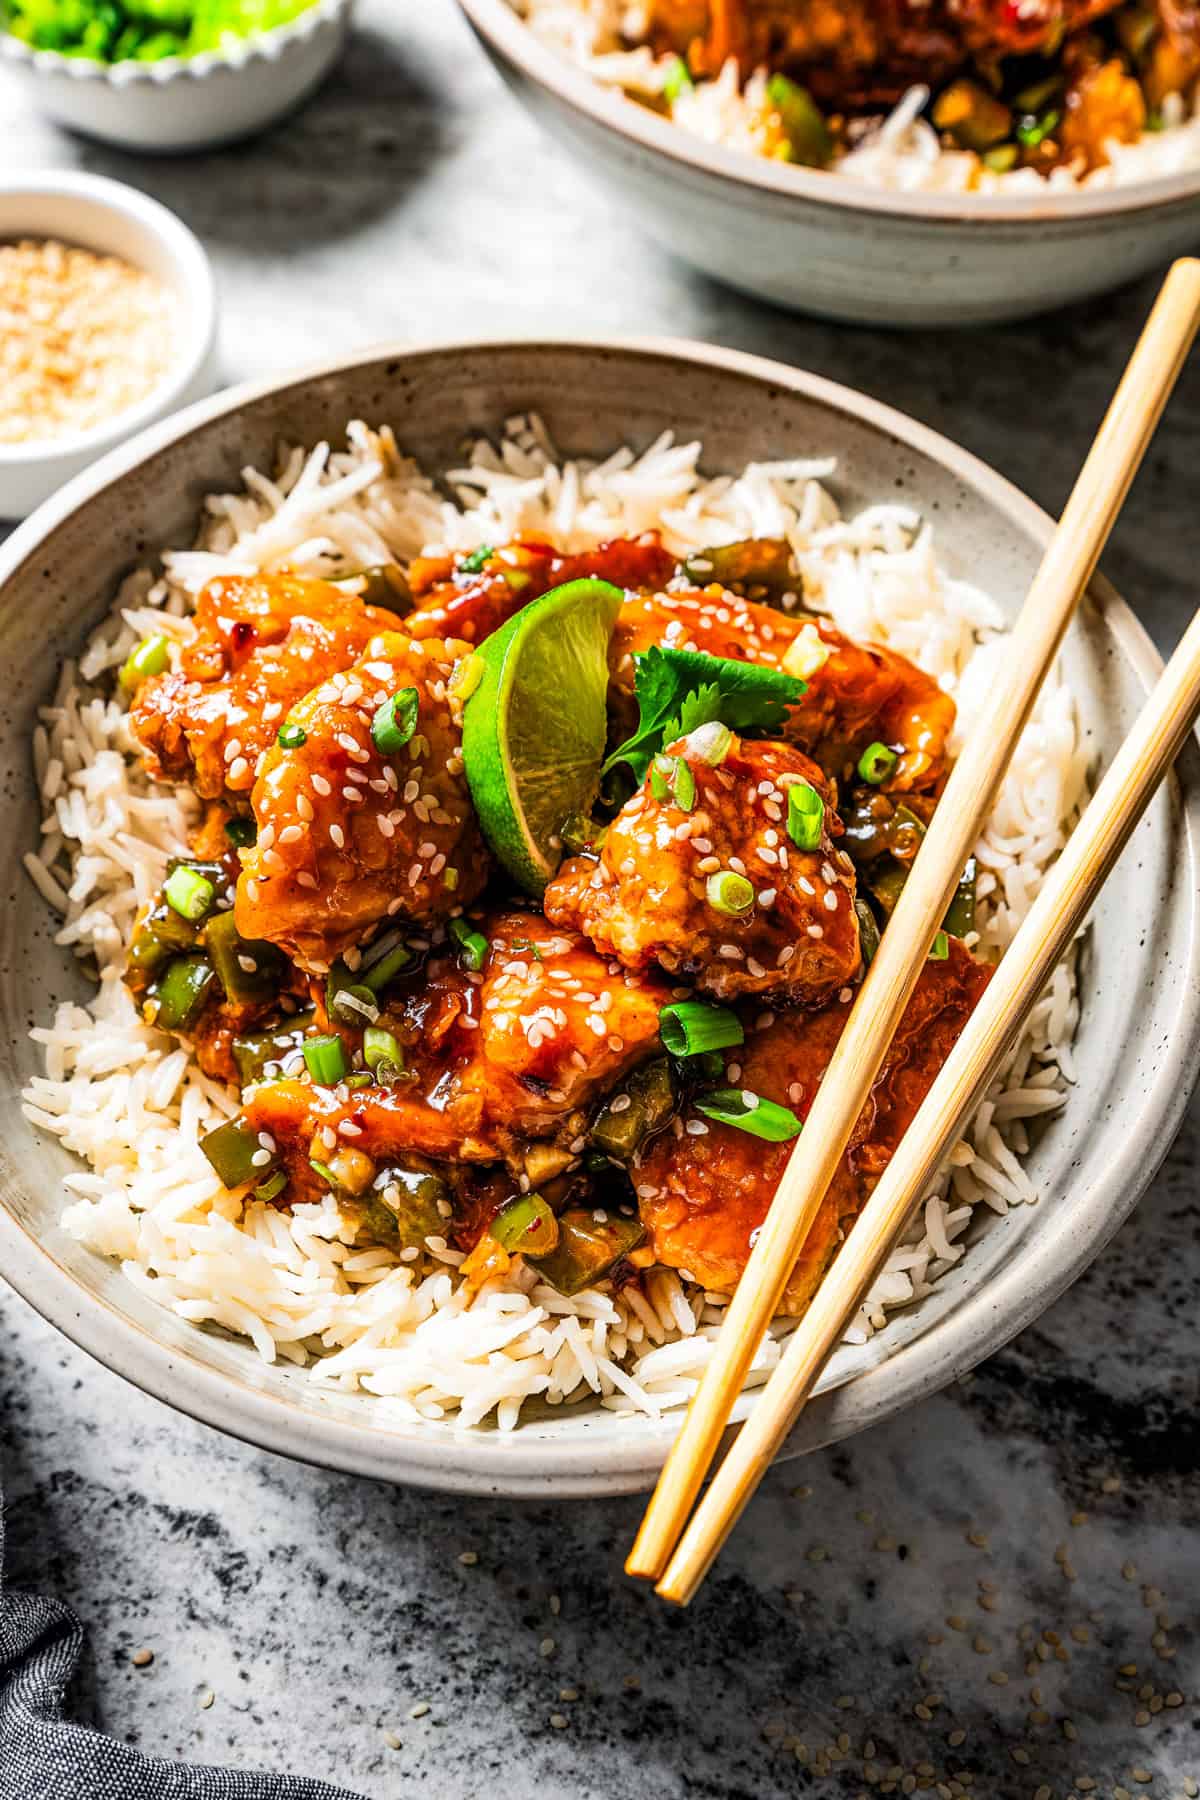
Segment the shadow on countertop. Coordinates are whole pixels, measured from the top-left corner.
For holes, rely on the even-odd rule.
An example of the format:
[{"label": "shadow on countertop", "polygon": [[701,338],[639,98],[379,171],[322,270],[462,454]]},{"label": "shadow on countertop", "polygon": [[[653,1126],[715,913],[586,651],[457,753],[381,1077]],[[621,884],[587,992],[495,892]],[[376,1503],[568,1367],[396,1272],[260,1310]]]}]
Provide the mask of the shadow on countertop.
[{"label": "shadow on countertop", "polygon": [[[223,1439],[124,1387],[43,1328],[39,1367],[8,1365],[9,1435],[26,1446],[9,1477],[13,1577],[83,1605],[92,1635],[98,1722],[120,1735],[136,1717],[142,1747],[171,1755],[259,1763],[344,1783],[375,1800],[408,1791],[474,1799],[504,1787],[518,1799],[620,1800],[654,1791],[670,1800],[774,1800],[775,1795],[924,1789],[1026,1800],[1043,1784],[1059,1795],[1083,1779],[1174,1799],[1200,1771],[1196,1605],[1200,1480],[1190,1328],[1200,1294],[1200,1208],[1193,1177],[1200,1111],[1196,1106],[1171,1159],[1134,1218],[1094,1268],[1031,1330],[961,1385],[863,1436],[771,1474],[700,1599],[685,1613],[667,1608],[620,1573],[642,1500],[555,1505],[461,1499],[386,1487],[291,1464]],[[140,1643],[154,1647],[154,1665],[136,1670],[128,1659]]]}]

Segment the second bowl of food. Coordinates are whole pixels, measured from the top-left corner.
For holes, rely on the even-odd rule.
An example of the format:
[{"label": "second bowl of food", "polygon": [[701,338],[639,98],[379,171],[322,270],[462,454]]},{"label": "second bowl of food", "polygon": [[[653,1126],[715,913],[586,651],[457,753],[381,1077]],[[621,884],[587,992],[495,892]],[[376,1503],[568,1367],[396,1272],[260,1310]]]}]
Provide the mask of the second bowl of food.
[{"label": "second bowl of food", "polygon": [[958,6],[903,0],[884,6],[854,0],[655,0],[632,8],[619,0],[459,0],[464,13],[512,90],[637,222],[678,255],[734,286],[778,303],[859,322],[893,325],[969,324],[1025,316],[1106,290],[1195,244],[1200,235],[1200,28],[1195,9],[1129,0],[1062,0],[1029,8],[995,0]]},{"label": "second bowl of food", "polygon": [[[561,1494],[636,1489],[653,1481],[873,949],[1046,540],[1049,521],[1009,486],[945,440],[855,394],[782,367],[699,347],[511,344],[383,353],[207,403],[104,461],[20,530],[3,552],[5,837],[23,850],[0,916],[4,1129],[0,1136],[0,1267],[24,1294],[101,1359],[172,1403],[271,1448],[378,1475],[462,1489]],[[1025,1324],[1083,1267],[1131,1209],[1176,1123],[1197,1063],[1197,755],[1190,747],[1098,907],[803,1417],[793,1451],[858,1429],[951,1378]],[[1098,581],[1027,733],[754,1375],[762,1379],[952,1042],[1158,667],[1145,633]]]}]

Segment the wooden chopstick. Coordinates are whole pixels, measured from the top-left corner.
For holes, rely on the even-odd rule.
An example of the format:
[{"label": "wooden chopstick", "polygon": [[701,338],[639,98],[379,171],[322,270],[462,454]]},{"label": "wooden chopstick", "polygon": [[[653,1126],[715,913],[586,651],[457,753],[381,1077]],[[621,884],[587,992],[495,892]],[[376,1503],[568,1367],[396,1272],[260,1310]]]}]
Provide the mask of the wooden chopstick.
[{"label": "wooden chopstick", "polygon": [[819,1375],[955,1140],[989,1087],[1020,1028],[1078,929],[1200,713],[1200,615],[1198,611],[1022,924],[984,994],[810,1305],[747,1421],[696,1510],[657,1590],[680,1605],[689,1602],[814,1388]]},{"label": "wooden chopstick", "polygon": [[1200,260],[1184,258],[1173,265],[1106,415],[1007,644],[1005,667],[954,768],[830,1063],[726,1314],[718,1343],[668,1457],[626,1564],[627,1573],[656,1580],[661,1576],[711,1464],[756,1349],[780,1303],[786,1282],[865,1102],[1043,680],[1111,529],[1200,323]]}]

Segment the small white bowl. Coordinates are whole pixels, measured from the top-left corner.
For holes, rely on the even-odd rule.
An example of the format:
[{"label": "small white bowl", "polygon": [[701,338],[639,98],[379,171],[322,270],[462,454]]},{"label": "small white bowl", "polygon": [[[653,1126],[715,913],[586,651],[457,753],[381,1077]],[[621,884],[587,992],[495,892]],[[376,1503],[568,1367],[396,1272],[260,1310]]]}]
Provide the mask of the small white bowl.
[{"label": "small white bowl", "polygon": [[343,49],[354,0],[320,0],[289,24],[221,52],[151,63],[128,61],[113,65],[33,49],[12,35],[0,31],[0,59],[26,80],[36,105],[59,124],[122,148],[156,152],[184,152],[235,140],[261,130],[297,106],[323,79]]},{"label": "small white bowl", "polygon": [[103,254],[115,255],[158,278],[177,293],[181,310],[176,358],[168,373],[144,400],[115,414],[109,423],[85,432],[16,444],[0,444],[0,519],[20,519],[104,453],[146,426],[213,390],[217,314],[216,291],[210,264],[198,240],[178,218],[159,203],[120,183],[93,175],[52,173],[30,180],[0,180],[0,241],[22,237],[53,238]]}]

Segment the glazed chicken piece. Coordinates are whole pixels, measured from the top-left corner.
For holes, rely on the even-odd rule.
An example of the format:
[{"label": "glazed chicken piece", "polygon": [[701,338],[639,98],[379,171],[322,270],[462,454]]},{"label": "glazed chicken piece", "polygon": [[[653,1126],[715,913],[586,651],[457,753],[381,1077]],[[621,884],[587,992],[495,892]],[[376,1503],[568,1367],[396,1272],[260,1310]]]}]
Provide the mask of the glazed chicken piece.
[{"label": "glazed chicken piece", "polygon": [[[482,924],[490,948],[482,971],[466,970],[448,945],[436,949],[425,964],[387,989],[378,1025],[392,1032],[404,1050],[405,1071],[391,1086],[321,1088],[301,1080],[273,1081],[247,1091],[243,1107],[254,1130],[271,1133],[289,1172],[288,1199],[314,1198],[322,1184],[308,1167],[310,1148],[321,1132],[328,1152],[348,1144],[381,1169],[411,1156],[484,1165],[507,1158],[524,1173],[530,1140],[555,1136],[565,1141],[554,1171],[572,1160],[591,1105],[635,1065],[660,1049],[658,1014],[672,994],[664,982],[611,967],[578,935],[557,930],[538,914],[510,911]],[[350,1057],[361,1042],[358,1032],[341,1031]]]},{"label": "glazed chicken piece", "polygon": [[[251,798],[259,829],[256,844],[244,854],[235,908],[242,935],[275,943],[311,971],[324,973],[338,956],[364,940],[385,919],[425,922],[444,918],[481,892],[490,864],[472,807],[462,766],[461,735],[446,696],[446,683],[469,645],[437,639],[418,640],[390,631],[371,642],[363,659],[306,695],[287,713],[285,739],[268,750]],[[410,736],[395,749],[378,747],[377,713],[395,700],[401,725],[413,699],[418,712]]]},{"label": "glazed chicken piece", "polygon": [[658,1016],[673,992],[661,977],[620,969],[571,929],[556,928],[554,921],[531,912],[503,914],[487,931],[490,949],[479,994],[479,1029],[472,1042],[470,1060],[455,1078],[455,1095],[477,1097],[484,1124],[510,1136],[541,1137],[558,1132],[572,1142],[584,1127],[585,1110],[635,1065],[660,1049]]},{"label": "glazed chicken piece", "polygon": [[[598,860],[584,856],[569,860],[544,893],[546,917],[584,932],[602,952],[611,953],[633,969],[656,963],[722,999],[758,993],[816,1004],[856,976],[860,960],[853,866],[833,841],[841,831],[825,778],[815,764],[789,744],[735,739],[723,761],[714,768],[698,750],[702,732],[669,747],[684,766],[686,808],[679,805],[679,777],[666,779],[654,764],[642,787],[611,822]],[[798,786],[817,814],[815,847],[802,851],[788,835],[789,788]],[[728,909],[730,885],[740,910]],[[655,776],[666,795],[656,798]]]},{"label": "glazed chicken piece", "polygon": [[[714,1291],[733,1291],[789,1158],[793,1143],[770,1143],[694,1112],[685,1116],[678,1135],[669,1133],[651,1142],[632,1173],[655,1259],[684,1271]],[[805,1308],[846,1231],[873,1188],[986,986],[991,970],[975,961],[959,941],[951,938],[947,960],[927,962],[883,1068],[791,1276],[785,1298],[786,1311],[797,1313]],[[781,1012],[759,1030],[748,1020],[745,1046],[726,1052],[725,1083],[775,1101],[805,1118],[844,1025],[848,1007],[840,1001],[815,1014]]]},{"label": "glazed chicken piece", "polygon": [[210,583],[199,596],[195,613],[196,635],[183,648],[179,669],[143,682],[131,709],[131,726],[144,749],[146,770],[156,779],[190,783],[203,799],[225,797],[244,806],[262,761],[290,707],[305,693],[361,655],[372,636],[398,623],[390,612],[366,604],[331,584],[287,575],[226,576]]},{"label": "glazed chicken piece", "polygon": [[883,785],[893,791],[937,789],[948,769],[947,745],[955,720],[955,704],[934,680],[898,653],[849,641],[824,619],[801,618],[741,598],[716,585],[703,590],[683,590],[630,597],[621,610],[613,636],[609,661],[618,718],[632,709],[634,655],[656,644],[784,669],[807,680],[807,692],[790,712],[785,734],[839,782],[847,782],[862,751],[877,739],[899,752],[899,761]]},{"label": "glazed chicken piece", "polygon": [[601,578],[629,591],[663,586],[674,573],[675,559],[662,548],[657,532],[648,532],[636,540],[618,539],[574,555],[566,555],[539,540],[526,538],[490,552],[479,570],[462,571],[462,557],[417,558],[408,572],[416,607],[406,619],[405,628],[414,637],[454,637],[478,643],[500,627],[521,607],[558,585],[586,577]]},{"label": "glazed chicken piece", "polygon": [[1116,8],[1121,0],[1041,0],[1028,6],[1012,0],[653,0],[651,42],[659,49],[672,49],[686,57],[694,74],[714,76],[732,56],[744,77],[760,66],[794,75],[823,105],[851,111],[894,104],[916,82],[936,85],[962,67],[970,54],[985,59],[1054,52],[1064,37]]}]

